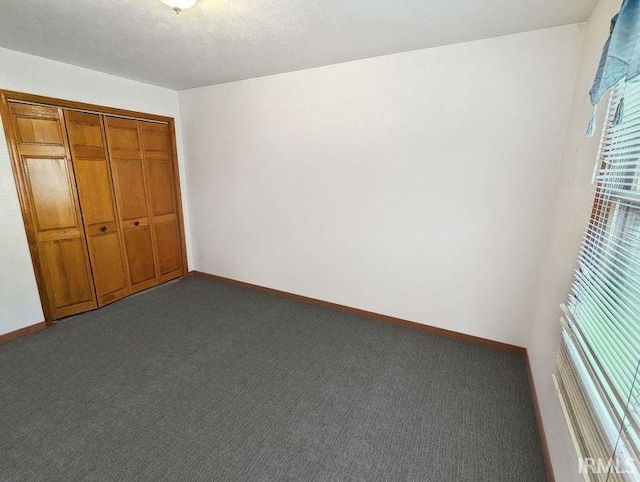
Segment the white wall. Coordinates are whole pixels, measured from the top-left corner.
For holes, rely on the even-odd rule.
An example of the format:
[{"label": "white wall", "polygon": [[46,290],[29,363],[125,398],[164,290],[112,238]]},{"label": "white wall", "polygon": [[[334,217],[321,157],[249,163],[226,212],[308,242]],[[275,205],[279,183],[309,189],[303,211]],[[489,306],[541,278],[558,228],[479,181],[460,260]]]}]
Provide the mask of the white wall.
[{"label": "white wall", "polygon": [[[601,51],[609,32],[610,19],[620,8],[621,0],[601,0],[585,27],[584,41],[571,114],[562,161],[554,215],[547,248],[542,262],[531,325],[531,338],[529,353],[548,442],[551,454],[556,480],[564,482],[583,482],[583,478],[578,472],[578,463],[551,376],[555,369],[555,354],[559,343],[560,331],[558,320],[560,316],[558,305],[566,301],[576,263],[580,243],[591,209],[594,193],[591,178],[597,152],[599,133],[592,138],[585,138],[586,127],[594,111],[587,96],[597,68]],[[606,105],[606,96],[600,105],[598,131],[602,126]]]},{"label": "white wall", "polygon": [[485,40],[399,54],[186,91],[179,94],[186,151],[194,269],[522,346],[528,343],[532,293],[550,226],[558,170],[568,121],[582,38],[581,26],[574,25]]},{"label": "white wall", "polygon": [[[12,90],[145,112],[169,116],[176,118],[176,130],[181,173],[185,171],[184,164],[177,93],[173,91],[37,57],[0,48],[0,89]],[[0,335],[44,320],[30,257],[5,138],[3,132],[0,137]],[[188,237],[188,211],[185,204],[185,222]],[[184,191],[185,185],[183,174],[182,179]]]}]

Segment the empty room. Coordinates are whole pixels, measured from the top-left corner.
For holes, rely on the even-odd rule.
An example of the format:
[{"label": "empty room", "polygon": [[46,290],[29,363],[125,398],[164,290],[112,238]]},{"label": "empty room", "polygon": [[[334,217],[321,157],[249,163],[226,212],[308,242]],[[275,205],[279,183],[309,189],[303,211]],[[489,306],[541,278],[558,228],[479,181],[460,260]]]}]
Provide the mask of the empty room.
[{"label": "empty room", "polygon": [[640,0],[333,0],[0,0],[0,481],[193,481],[640,482]]}]

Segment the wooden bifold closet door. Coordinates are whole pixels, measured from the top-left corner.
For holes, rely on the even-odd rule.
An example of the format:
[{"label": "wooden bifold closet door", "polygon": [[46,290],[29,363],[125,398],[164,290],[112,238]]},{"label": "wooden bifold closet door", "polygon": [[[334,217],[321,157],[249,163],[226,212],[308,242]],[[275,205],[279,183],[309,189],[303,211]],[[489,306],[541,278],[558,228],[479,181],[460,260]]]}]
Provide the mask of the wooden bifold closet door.
[{"label": "wooden bifold closet door", "polygon": [[[172,119],[157,122],[102,114],[99,110],[75,108],[76,103],[60,101],[61,105],[38,105],[29,94],[7,93],[19,99],[8,99],[6,92],[0,91],[3,120],[12,156],[13,167],[35,271],[46,320],[50,321],[99,307],[140,291],[183,275],[186,269],[183,232],[174,144]],[[74,104],[74,108],[65,108],[65,104]],[[104,108],[111,114],[115,109]]]},{"label": "wooden bifold closet door", "polygon": [[141,135],[145,171],[151,204],[150,211],[157,256],[156,260],[159,280],[161,282],[169,280],[181,275],[181,260],[177,197],[175,190],[176,182],[174,175],[171,148],[171,140],[168,125],[156,123],[138,121],[139,130]]},{"label": "wooden bifold closet door", "polygon": [[72,163],[66,140],[67,135],[63,118],[63,112],[60,108],[11,103],[9,107],[14,137],[14,144],[17,148],[19,160],[14,171],[23,197],[23,213],[25,205],[28,218],[25,223],[32,253],[37,278],[39,283],[46,318],[56,319],[95,308],[97,304]]},{"label": "wooden bifold closet door", "polygon": [[153,244],[145,171],[143,163],[142,148],[137,121],[125,119],[106,117],[107,134],[110,158],[113,168],[115,194],[119,208],[119,218],[122,225],[130,285],[133,292],[139,291],[158,284],[158,279]]},{"label": "wooden bifold closet door", "polygon": [[127,282],[126,270],[122,253],[121,234],[117,217],[102,121],[100,115],[73,111],[65,111],[69,141],[85,231],[87,239],[97,298],[99,306],[112,302],[125,296],[129,293]]},{"label": "wooden bifold closet door", "polygon": [[182,275],[182,260],[178,219],[178,209],[171,149],[171,138],[167,124],[106,117],[107,134],[114,175],[115,192],[120,210],[120,217],[123,227],[132,290],[137,291]]}]

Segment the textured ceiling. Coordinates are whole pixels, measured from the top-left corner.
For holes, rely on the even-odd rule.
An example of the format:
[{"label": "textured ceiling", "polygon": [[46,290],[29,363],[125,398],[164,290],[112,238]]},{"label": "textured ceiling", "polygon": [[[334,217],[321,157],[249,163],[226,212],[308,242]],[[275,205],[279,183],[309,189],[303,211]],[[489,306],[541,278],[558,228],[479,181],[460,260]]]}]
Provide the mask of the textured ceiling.
[{"label": "textured ceiling", "polygon": [[520,32],[585,21],[598,0],[200,0],[196,6],[178,16],[158,0],[0,0],[0,46],[174,89],[182,89],[255,77],[387,54]]}]

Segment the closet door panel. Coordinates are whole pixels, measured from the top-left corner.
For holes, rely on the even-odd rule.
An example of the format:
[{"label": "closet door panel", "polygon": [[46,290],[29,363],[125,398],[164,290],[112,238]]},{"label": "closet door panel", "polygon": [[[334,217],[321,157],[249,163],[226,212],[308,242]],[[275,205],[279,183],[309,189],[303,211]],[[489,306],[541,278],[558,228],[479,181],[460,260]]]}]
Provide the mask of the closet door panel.
[{"label": "closet door panel", "polygon": [[43,231],[78,227],[78,221],[73,189],[68,170],[68,161],[64,158],[33,158],[25,157],[23,160],[32,198],[37,228],[39,232]]},{"label": "closet door panel", "polygon": [[122,227],[131,291],[139,291],[156,285],[158,281],[152,228],[150,218],[142,151],[137,121],[108,117],[105,117],[110,160],[112,167],[117,204]]},{"label": "closet door panel", "polygon": [[149,175],[149,184],[154,216],[159,216],[165,214],[176,214],[176,199],[174,191],[174,182],[172,172],[172,163],[168,160],[147,160]]},{"label": "closet door panel", "polygon": [[[52,108],[40,106],[23,105],[12,110],[19,113],[16,118],[18,141],[21,144],[64,146],[64,140],[62,131],[60,125],[59,119],[52,119],[33,117],[34,116],[45,116],[50,114],[57,115],[56,108]],[[25,117],[20,117],[20,115],[25,115]]]},{"label": "closet door panel", "polygon": [[147,178],[147,185],[151,203],[152,223],[154,227],[154,234],[159,275],[161,282],[182,276],[182,259],[178,219],[178,212],[171,138],[168,125],[163,124],[139,121]]},{"label": "closet door panel", "polygon": [[120,239],[116,231],[108,233],[95,235],[90,238],[90,249],[92,257],[92,262],[93,272],[98,274],[96,277],[96,288],[102,297],[102,305],[119,299],[127,295],[125,270],[123,265],[123,261]]},{"label": "closet door panel", "polygon": [[141,160],[121,159],[111,160],[115,166],[115,173],[117,181],[117,190],[122,219],[125,221],[130,220],[148,220],[148,213],[144,178]]},{"label": "closet door panel", "polygon": [[116,212],[110,173],[106,152],[106,147],[100,115],[69,111],[65,111],[70,147],[72,155],[84,226],[87,234],[92,269],[99,307],[128,295],[127,280],[120,234],[116,220]]},{"label": "closet door panel", "polygon": [[145,154],[148,159],[157,157],[163,159],[169,157],[171,150],[170,138],[168,134],[168,126],[164,124],[140,121],[145,149]]},{"label": "closet door panel", "polygon": [[156,277],[150,227],[148,226],[141,226],[130,229],[125,229],[124,234],[126,240],[128,261],[130,273],[131,284],[135,286],[144,286],[140,289],[156,284]]},{"label": "closet door panel", "polygon": [[38,262],[34,264],[37,279],[43,299],[43,308],[47,319],[57,319],[97,307],[89,259],[89,255],[78,202],[74,172],[66,142],[66,133],[62,109],[9,102],[9,112],[19,158],[17,170],[25,201],[30,206],[25,216],[25,224],[30,244],[35,247]]},{"label": "closet door panel", "polygon": [[158,259],[159,269],[161,276],[181,271],[181,260],[179,255],[180,251],[180,244],[178,226],[176,221],[169,222],[155,225],[156,241],[158,248]]},{"label": "closet door panel", "polygon": [[91,276],[86,264],[86,260],[81,238],[77,237],[43,242],[40,245],[41,251],[40,255],[46,279],[56,288],[52,290],[53,303],[59,316],[65,316],[75,313],[75,309],[78,305],[88,304],[90,309],[94,307],[92,302],[93,292],[91,285]]},{"label": "closet door panel", "polygon": [[115,221],[115,210],[113,204],[113,199],[110,181],[110,175],[106,160],[95,159],[89,160],[78,158],[74,158],[74,165],[76,178],[80,199],[83,217],[89,221],[88,224],[91,226],[102,223],[109,223]]}]

